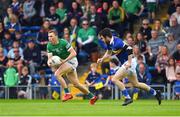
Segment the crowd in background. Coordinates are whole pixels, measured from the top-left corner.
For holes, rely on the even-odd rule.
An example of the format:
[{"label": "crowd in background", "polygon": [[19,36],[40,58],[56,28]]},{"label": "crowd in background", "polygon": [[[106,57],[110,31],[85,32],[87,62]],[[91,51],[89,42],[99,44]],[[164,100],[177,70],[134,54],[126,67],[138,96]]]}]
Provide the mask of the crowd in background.
[{"label": "crowd in background", "polygon": [[[37,85],[41,86],[48,85],[59,85],[58,81],[54,78],[50,78],[47,74],[52,74],[47,65],[46,46],[48,42],[48,31],[53,28],[57,30],[60,38],[66,39],[72,46],[76,50],[78,59],[80,65],[88,61],[95,62],[99,55],[101,49],[106,49],[98,39],[98,32],[105,27],[111,28],[113,34],[120,37],[130,46],[132,46],[135,57],[133,61],[133,67],[137,74],[139,81],[149,84],[165,84],[170,83],[173,85],[179,85],[180,79],[180,0],[173,0],[169,1],[163,0],[97,0],[20,0],[0,0],[0,86],[6,86],[11,88],[12,98],[17,96],[27,95],[27,88],[22,88],[17,94],[15,86],[20,85],[24,85],[28,86],[33,85]],[[110,81],[106,75],[110,76],[116,71],[118,65],[123,64],[124,60],[118,61],[112,59],[104,61],[102,65],[102,71],[101,75],[105,75],[102,79],[105,77]],[[167,4],[167,18],[163,21],[157,19],[156,12],[160,11],[162,3]],[[93,86],[95,81],[93,79],[96,74],[92,73],[85,82],[89,86]],[[42,98],[46,98],[47,89],[43,87],[40,91]],[[3,90],[0,90],[0,97],[3,97]],[[104,85],[110,84],[105,80]],[[177,95],[179,95],[180,91],[177,89]],[[139,22],[140,28],[136,26]]]}]

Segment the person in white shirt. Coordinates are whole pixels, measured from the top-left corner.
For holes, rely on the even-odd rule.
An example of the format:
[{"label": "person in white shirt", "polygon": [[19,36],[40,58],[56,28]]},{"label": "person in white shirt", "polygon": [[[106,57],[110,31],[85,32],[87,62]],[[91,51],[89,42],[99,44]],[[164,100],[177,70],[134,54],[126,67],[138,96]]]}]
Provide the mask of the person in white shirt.
[{"label": "person in white shirt", "polygon": [[173,13],[172,16],[175,16],[177,20],[178,24],[180,24],[180,5],[177,5],[176,8],[176,12]]}]

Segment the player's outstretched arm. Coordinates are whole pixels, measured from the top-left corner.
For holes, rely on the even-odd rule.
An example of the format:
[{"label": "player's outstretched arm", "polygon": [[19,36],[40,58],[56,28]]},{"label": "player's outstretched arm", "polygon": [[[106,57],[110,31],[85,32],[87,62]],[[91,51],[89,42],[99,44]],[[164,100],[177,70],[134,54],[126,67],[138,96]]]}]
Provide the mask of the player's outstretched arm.
[{"label": "player's outstretched arm", "polygon": [[101,63],[104,59],[111,57],[112,53],[112,51],[111,50],[107,50],[103,56],[103,57],[98,59],[97,62],[97,63]]}]

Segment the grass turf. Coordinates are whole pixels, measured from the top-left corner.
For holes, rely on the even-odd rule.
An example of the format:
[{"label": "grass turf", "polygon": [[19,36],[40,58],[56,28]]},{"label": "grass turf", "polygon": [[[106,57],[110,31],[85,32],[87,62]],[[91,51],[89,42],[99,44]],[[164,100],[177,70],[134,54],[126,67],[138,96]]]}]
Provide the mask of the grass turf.
[{"label": "grass turf", "polygon": [[180,101],[176,100],[174,101],[170,101],[164,100],[160,106],[158,105],[156,100],[140,100],[136,101],[130,105],[123,107],[121,106],[122,102],[123,101],[115,100],[100,100],[93,106],[89,105],[89,104],[88,100],[73,100],[66,102],[61,102],[57,100],[0,100],[0,116],[73,116],[124,116],[180,116],[180,110],[179,112],[180,106]]}]

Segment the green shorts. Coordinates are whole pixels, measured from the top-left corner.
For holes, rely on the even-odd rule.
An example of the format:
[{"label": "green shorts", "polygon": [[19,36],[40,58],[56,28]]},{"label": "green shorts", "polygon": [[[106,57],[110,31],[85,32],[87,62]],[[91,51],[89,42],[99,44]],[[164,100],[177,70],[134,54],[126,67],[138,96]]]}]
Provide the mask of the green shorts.
[{"label": "green shorts", "polygon": [[147,3],[147,7],[149,12],[155,12],[156,10],[156,3]]}]

